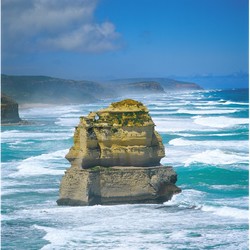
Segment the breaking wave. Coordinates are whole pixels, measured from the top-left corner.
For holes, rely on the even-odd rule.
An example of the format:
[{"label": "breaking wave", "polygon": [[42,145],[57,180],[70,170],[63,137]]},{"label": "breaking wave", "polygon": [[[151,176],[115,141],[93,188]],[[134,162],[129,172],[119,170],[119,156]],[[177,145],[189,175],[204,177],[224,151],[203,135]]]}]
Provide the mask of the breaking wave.
[{"label": "breaking wave", "polygon": [[249,159],[247,154],[235,154],[223,152],[222,150],[217,149],[215,150],[207,150],[203,152],[196,154],[193,155],[184,161],[186,167],[194,163],[200,163],[212,165],[226,165],[238,163],[243,163],[247,164]]},{"label": "breaking wave", "polygon": [[222,128],[233,127],[237,125],[247,124],[249,123],[249,119],[247,118],[234,118],[222,116],[210,117],[203,117],[197,116],[199,117],[194,117],[194,123],[200,125],[208,127],[218,128]]},{"label": "breaking wave", "polygon": [[68,148],[63,150],[59,150],[51,153],[44,154],[37,156],[30,157],[22,161],[17,166],[17,172],[10,174],[10,177],[17,177],[26,176],[24,177],[39,175],[61,175],[64,173],[66,160],[64,158],[67,152],[68,152]]}]

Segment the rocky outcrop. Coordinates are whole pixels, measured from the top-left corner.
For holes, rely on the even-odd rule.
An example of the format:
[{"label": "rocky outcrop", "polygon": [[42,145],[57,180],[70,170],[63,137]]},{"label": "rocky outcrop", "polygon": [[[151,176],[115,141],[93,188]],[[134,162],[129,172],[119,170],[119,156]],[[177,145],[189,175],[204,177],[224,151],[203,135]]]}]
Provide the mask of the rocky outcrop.
[{"label": "rocky outcrop", "polygon": [[74,136],[74,145],[66,156],[73,166],[80,166],[83,168],[87,168],[97,166],[104,166],[108,167],[113,166],[155,166],[159,165],[160,159],[165,156],[164,147],[160,136],[154,129],[155,125],[149,115],[148,110],[142,103],[130,99],[111,104],[108,108],[96,112],[92,112],[86,117],[81,117],[79,125],[76,128]]},{"label": "rocky outcrop", "polygon": [[164,148],[161,137],[154,129],[155,125],[150,116],[148,110],[142,103],[130,99],[111,104],[108,108],[100,110],[96,112],[92,112],[86,117],[81,117],[79,125],[76,127],[74,137],[74,145],[66,156],[72,165],[65,173],[62,179],[60,189],[60,197],[57,201],[58,205],[83,205],[106,204],[145,203],[160,203],[171,199],[174,194],[182,191],[175,184],[177,180],[177,176],[172,167],[163,167],[160,163],[161,158],[165,156]]},{"label": "rocky outcrop", "polygon": [[90,169],[81,169],[71,168],[67,170],[62,180],[60,190],[60,199],[57,201],[58,205],[74,205],[119,204],[148,203],[162,203],[171,199],[174,194],[181,192],[179,188],[174,185],[177,179],[177,176],[172,167],[156,166],[158,167],[117,167]]},{"label": "rocky outcrop", "polygon": [[2,125],[7,124],[19,123],[22,121],[19,116],[18,107],[18,105],[14,100],[7,96],[3,94],[1,94],[1,123]]}]

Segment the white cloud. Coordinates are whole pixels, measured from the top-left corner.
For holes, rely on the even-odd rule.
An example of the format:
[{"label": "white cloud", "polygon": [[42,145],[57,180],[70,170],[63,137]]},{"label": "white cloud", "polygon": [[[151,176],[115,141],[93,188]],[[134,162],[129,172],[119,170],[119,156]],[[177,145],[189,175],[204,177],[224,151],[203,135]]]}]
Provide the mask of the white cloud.
[{"label": "white cloud", "polygon": [[115,28],[113,24],[109,22],[105,22],[101,24],[86,24],[82,26],[78,29],[67,33],[62,35],[55,38],[50,38],[44,41],[44,44],[50,47],[51,46],[54,48],[58,48],[66,50],[73,50],[77,48],[78,51],[98,52],[117,49],[119,47],[113,41],[119,38],[119,34],[115,32]]},{"label": "white cloud", "polygon": [[24,50],[29,48],[49,49],[88,52],[99,52],[113,50],[119,48],[120,34],[116,32],[114,24],[107,22],[97,23],[94,19],[94,12],[98,2],[97,0],[11,0],[2,0],[2,29],[3,45],[9,50]]}]

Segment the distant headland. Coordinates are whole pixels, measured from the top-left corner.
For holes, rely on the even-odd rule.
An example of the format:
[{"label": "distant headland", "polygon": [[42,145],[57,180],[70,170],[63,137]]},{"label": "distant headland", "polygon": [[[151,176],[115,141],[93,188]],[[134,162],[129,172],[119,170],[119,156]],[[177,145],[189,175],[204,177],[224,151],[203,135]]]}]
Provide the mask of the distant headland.
[{"label": "distant headland", "polygon": [[103,99],[121,97],[127,95],[154,94],[163,93],[169,91],[198,90],[202,89],[199,85],[194,83],[174,80],[167,78],[141,78],[119,79],[106,82],[100,82],[81,80],[73,80],[63,79],[45,76],[25,76],[9,75],[1,74],[1,82],[2,92],[9,96],[19,104],[37,103],[46,104],[66,104],[89,103],[97,102]]}]

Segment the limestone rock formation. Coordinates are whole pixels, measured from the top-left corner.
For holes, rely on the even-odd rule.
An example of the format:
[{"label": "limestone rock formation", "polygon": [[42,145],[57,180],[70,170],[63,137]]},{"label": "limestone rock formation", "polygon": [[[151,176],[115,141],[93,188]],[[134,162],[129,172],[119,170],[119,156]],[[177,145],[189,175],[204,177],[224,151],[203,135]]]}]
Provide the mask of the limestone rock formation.
[{"label": "limestone rock formation", "polygon": [[19,123],[22,121],[19,116],[18,108],[18,104],[12,99],[8,96],[7,96],[2,93],[1,96],[1,124],[6,124]]},{"label": "limestone rock formation", "polygon": [[162,203],[171,199],[173,195],[181,192],[180,188],[176,187],[175,184],[177,176],[172,167],[157,166],[155,167],[113,167],[107,168],[99,167],[91,169],[81,169],[71,168],[67,170],[62,180],[60,190],[60,199],[57,201],[58,205],[73,205],[78,206],[102,204],[109,205],[114,204],[153,203]]},{"label": "limestone rock formation", "polygon": [[129,99],[123,101],[111,104],[108,108],[100,110],[96,112],[92,112],[86,117],[81,117],[79,125],[76,127],[74,137],[74,145],[66,156],[72,165],[65,173],[62,179],[60,189],[60,197],[57,201],[58,205],[84,205],[107,204],[144,203],[160,203],[171,199],[174,194],[181,192],[179,188],[175,186],[177,180],[177,176],[172,167],[165,167],[160,165],[160,161],[165,155],[164,147],[160,136],[154,129],[155,125],[150,116],[148,110],[142,103]]},{"label": "limestone rock formation", "polygon": [[159,165],[160,159],[165,156],[164,147],[160,136],[154,129],[155,125],[150,117],[148,109],[141,103],[130,99],[111,104],[108,108],[96,112],[92,112],[86,117],[81,117],[81,120],[75,131],[74,138],[74,145],[70,150],[66,157],[74,166],[80,166],[83,168],[87,168],[97,166],[104,166],[108,167],[113,166],[154,166]]}]

